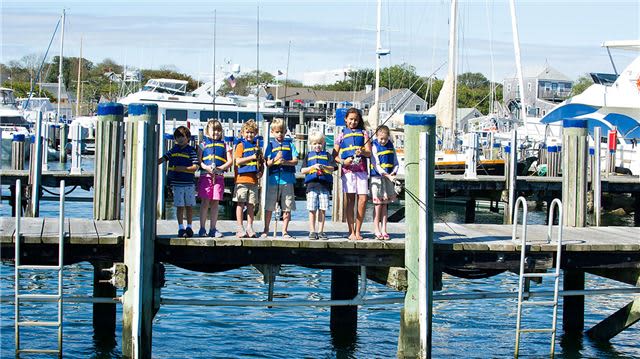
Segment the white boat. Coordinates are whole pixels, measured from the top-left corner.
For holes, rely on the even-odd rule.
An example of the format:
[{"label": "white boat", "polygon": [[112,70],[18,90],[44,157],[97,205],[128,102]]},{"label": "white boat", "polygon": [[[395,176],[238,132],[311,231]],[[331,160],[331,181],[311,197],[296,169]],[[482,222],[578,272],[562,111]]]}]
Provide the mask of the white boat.
[{"label": "white boat", "polygon": [[30,98],[18,98],[17,103],[18,107],[22,112],[23,117],[28,121],[32,123],[36,123],[37,119],[38,112],[42,112],[44,119],[56,119],[56,111],[53,105],[48,97],[32,97]]},{"label": "white boat", "polygon": [[[566,100],[560,104],[540,120],[541,126],[552,125],[560,125],[562,120],[568,118],[587,119],[589,130],[592,137],[594,127],[601,126],[603,137],[608,130],[617,129],[618,146],[616,153],[616,166],[628,169],[634,174],[640,174],[640,147],[638,143],[640,139],[640,56],[637,56],[622,72],[613,74],[605,74],[595,73],[591,74],[594,84],[589,87],[582,93]],[[608,49],[619,49],[640,52],[640,40],[633,40],[629,41],[612,41],[603,43],[602,46]],[[607,145],[603,144],[604,151]]]},{"label": "white boat", "polygon": [[[21,111],[17,108],[16,99],[14,95],[14,91],[10,88],[0,87],[0,123],[2,160],[10,159],[12,143],[14,135],[18,134],[22,134],[30,138],[30,123],[26,121],[22,115]],[[28,155],[29,146],[25,146],[26,155]]]}]

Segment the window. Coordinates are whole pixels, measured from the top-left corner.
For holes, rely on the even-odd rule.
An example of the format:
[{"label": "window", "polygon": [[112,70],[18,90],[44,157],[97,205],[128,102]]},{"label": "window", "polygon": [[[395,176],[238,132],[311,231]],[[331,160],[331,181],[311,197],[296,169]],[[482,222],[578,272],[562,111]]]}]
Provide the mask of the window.
[{"label": "window", "polygon": [[507,84],[506,88],[508,93],[509,92],[511,91],[511,84]]},{"label": "window", "polygon": [[533,91],[532,90],[532,85],[529,81],[529,83],[527,83],[527,87],[529,92]]},{"label": "window", "polygon": [[422,105],[419,104],[415,105],[415,111],[421,111],[421,106]]}]

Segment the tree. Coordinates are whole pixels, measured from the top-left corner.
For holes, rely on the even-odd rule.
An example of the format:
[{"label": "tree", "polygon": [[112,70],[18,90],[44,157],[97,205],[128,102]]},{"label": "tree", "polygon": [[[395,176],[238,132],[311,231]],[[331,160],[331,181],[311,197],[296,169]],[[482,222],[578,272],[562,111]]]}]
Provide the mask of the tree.
[{"label": "tree", "polygon": [[[225,94],[231,92],[243,96],[249,95],[251,87],[255,87],[256,83],[256,80],[258,80],[261,86],[275,82],[275,76],[268,72],[260,72],[259,77],[257,75],[257,71],[253,71],[245,74],[234,76],[235,83],[235,87],[231,87],[228,80],[223,84],[218,93]],[[288,86],[295,86],[292,84],[292,80],[288,80]]]},{"label": "tree", "polygon": [[489,87],[489,81],[483,74],[479,73],[474,73],[469,72],[458,75],[458,84],[470,88],[470,89],[487,88]]},{"label": "tree", "polygon": [[577,81],[573,84],[571,92],[569,96],[574,96],[579,94],[583,92],[590,86],[594,83],[593,82],[590,76],[585,74],[585,75],[579,77]]},{"label": "tree", "polygon": [[[25,98],[29,97],[31,86],[30,82],[18,81],[11,81],[10,83],[8,82],[3,83],[2,86],[9,87],[14,90],[14,94],[16,98]],[[49,98],[51,102],[56,102],[56,96],[45,90],[41,90],[42,96]],[[39,96],[38,94],[40,90],[38,86],[34,86],[34,96]]]}]

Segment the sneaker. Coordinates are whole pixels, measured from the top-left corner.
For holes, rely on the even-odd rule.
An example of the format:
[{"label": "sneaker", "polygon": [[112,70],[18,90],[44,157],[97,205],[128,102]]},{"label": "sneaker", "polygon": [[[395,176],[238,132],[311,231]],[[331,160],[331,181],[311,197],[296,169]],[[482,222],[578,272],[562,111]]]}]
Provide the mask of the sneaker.
[{"label": "sneaker", "polygon": [[328,240],[328,236],[323,232],[319,232],[317,235],[317,238],[321,240]]},{"label": "sneaker", "polygon": [[178,237],[180,237],[181,238],[186,236],[186,232],[185,229],[179,229],[178,233]]},{"label": "sneaker", "polygon": [[211,228],[208,233],[207,236],[210,237],[214,237],[215,235],[216,230],[213,228]]},{"label": "sneaker", "polygon": [[191,227],[187,227],[185,230],[185,236],[188,238],[193,237],[194,233]]},{"label": "sneaker", "polygon": [[314,232],[309,232],[309,240],[317,240],[318,238],[318,234]]},{"label": "sneaker", "polygon": [[213,231],[215,232],[214,235],[215,238],[222,238],[223,236],[223,234],[219,231],[216,229]]},{"label": "sneaker", "polygon": [[205,228],[201,227],[198,233],[198,236],[201,237],[205,237],[207,233]]}]

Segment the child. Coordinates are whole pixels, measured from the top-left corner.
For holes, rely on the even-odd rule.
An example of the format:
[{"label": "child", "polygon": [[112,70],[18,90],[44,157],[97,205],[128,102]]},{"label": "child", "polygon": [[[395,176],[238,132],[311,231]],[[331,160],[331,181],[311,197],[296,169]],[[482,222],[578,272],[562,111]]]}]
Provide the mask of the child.
[{"label": "child", "polygon": [[283,213],[283,222],[282,237],[285,239],[294,239],[288,232],[288,227],[291,217],[291,212],[296,209],[295,202],[294,186],[295,182],[295,167],[298,162],[298,153],[290,138],[285,138],[285,127],[283,119],[275,118],[270,126],[270,130],[272,139],[267,145],[265,152],[266,165],[268,168],[267,190],[266,194],[264,230],[261,236],[263,238],[268,237],[270,221],[277,202],[278,202]]},{"label": "child", "polygon": [[379,127],[376,133],[376,139],[374,139],[372,144],[371,183],[371,195],[374,206],[374,215],[375,235],[376,239],[383,240],[389,240],[390,238],[387,232],[387,210],[388,204],[396,200],[396,193],[394,187],[394,179],[399,167],[398,162],[393,143],[389,138],[390,134],[390,129],[384,125]]},{"label": "child", "polygon": [[[253,230],[254,209],[258,199],[258,179],[261,175],[262,152],[255,140],[258,130],[255,120],[249,120],[243,124],[241,131],[242,137],[242,141],[236,145],[234,153],[235,187],[233,195],[233,201],[237,202],[236,211],[236,217],[238,225],[237,238],[255,238],[256,234]],[[243,211],[246,206],[247,212],[247,227],[246,232],[243,226]]]},{"label": "child", "polygon": [[[355,108],[351,108],[346,112],[345,123],[346,126],[338,137],[333,150],[333,156],[337,164],[342,164],[342,175],[341,179],[343,191],[346,195],[346,217],[349,228],[349,240],[362,240],[361,229],[366,208],[366,203],[368,191],[368,176],[366,164],[366,158],[371,157],[371,145],[368,140],[368,135],[364,129],[364,124],[360,111]],[[354,225],[354,210],[356,199],[357,195],[357,214]]]},{"label": "child", "polygon": [[[318,239],[327,240],[328,238],[324,231],[325,217],[325,213],[328,209],[329,201],[329,195],[332,185],[333,180],[332,173],[334,169],[330,155],[325,150],[325,140],[324,135],[320,132],[314,132],[309,137],[309,152],[307,156],[306,167],[302,168],[301,173],[306,174],[305,179],[307,203],[307,209],[309,212],[309,239],[314,240]],[[318,230],[316,233],[316,218],[318,223]]]},{"label": "child", "polygon": [[[193,237],[192,221],[193,213],[192,208],[195,204],[195,187],[194,183],[195,179],[194,173],[198,168],[198,159],[196,151],[189,143],[191,136],[189,129],[183,125],[174,130],[174,137],[175,145],[160,158],[158,160],[158,165],[168,160],[168,183],[172,186],[172,190],[174,195],[174,204],[177,209],[177,219],[179,226],[178,237]],[[183,218],[186,209],[187,225],[186,230],[183,225]]]},{"label": "child", "polygon": [[205,127],[203,140],[201,144],[198,148],[198,157],[201,170],[198,185],[198,196],[201,200],[200,215],[200,229],[198,235],[202,237],[206,236],[207,232],[205,227],[209,208],[211,205],[210,220],[210,228],[207,236],[219,238],[222,237],[222,233],[217,230],[216,226],[218,214],[219,201],[223,199],[224,191],[224,173],[232,164],[231,150],[222,139],[222,124],[217,120],[210,120]]}]

